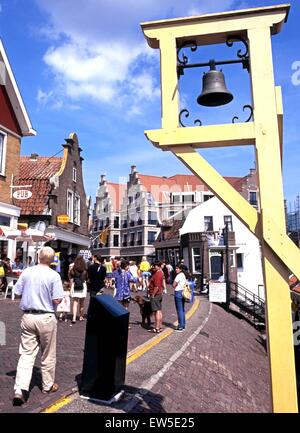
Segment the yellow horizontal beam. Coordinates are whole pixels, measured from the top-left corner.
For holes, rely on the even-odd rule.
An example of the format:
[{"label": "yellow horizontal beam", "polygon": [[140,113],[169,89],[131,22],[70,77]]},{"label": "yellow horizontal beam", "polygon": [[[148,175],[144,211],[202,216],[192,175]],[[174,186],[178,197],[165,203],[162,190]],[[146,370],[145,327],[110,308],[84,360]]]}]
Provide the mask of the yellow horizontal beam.
[{"label": "yellow horizontal beam", "polygon": [[140,25],[150,47],[155,48],[159,48],[159,40],[163,38],[165,34],[173,34],[175,38],[179,38],[183,40],[193,37],[199,45],[203,44],[222,43],[226,40],[226,35],[238,32],[241,36],[241,32],[246,30],[255,26],[260,26],[271,27],[272,35],[280,32],[283,23],[287,18],[290,7],[289,3],[267,7],[246,9],[242,10],[188,17],[147,22],[142,22]]},{"label": "yellow horizontal beam", "polygon": [[144,131],[146,136],[156,147],[164,147],[190,145],[196,148],[203,148],[218,147],[255,144],[255,135],[253,122],[249,122],[247,123],[241,123],[217,125],[213,125],[192,127],[179,127],[172,130],[161,129]]}]

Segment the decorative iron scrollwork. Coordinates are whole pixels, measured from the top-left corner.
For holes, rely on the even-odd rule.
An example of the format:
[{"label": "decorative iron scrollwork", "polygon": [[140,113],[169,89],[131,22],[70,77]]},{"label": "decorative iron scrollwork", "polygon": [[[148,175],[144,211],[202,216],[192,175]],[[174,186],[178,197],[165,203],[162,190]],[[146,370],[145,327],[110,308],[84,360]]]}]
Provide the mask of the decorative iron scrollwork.
[{"label": "decorative iron scrollwork", "polygon": [[[247,122],[249,122],[253,117],[253,107],[250,105],[245,105],[243,106],[243,110],[244,112],[246,108],[250,110],[250,114],[248,118],[244,121]],[[232,123],[235,123],[239,118],[238,116],[234,116],[232,119]]]},{"label": "decorative iron scrollwork", "polygon": [[[184,113],[185,118],[188,118],[190,114],[188,110],[186,109],[184,109],[180,111],[179,116],[179,122],[182,127],[186,127],[187,126],[183,124],[182,120],[182,116]],[[194,122],[194,125],[202,126],[202,123],[200,119],[196,119]]]},{"label": "decorative iron scrollwork", "polygon": [[250,65],[249,62],[249,50],[247,41],[242,37],[238,35],[232,35],[227,38],[226,43],[227,47],[232,47],[234,42],[239,42],[243,43],[245,48],[245,52],[243,54],[241,49],[240,48],[237,52],[237,57],[241,59],[242,61],[243,68],[248,70],[247,71],[249,72]]},{"label": "decorative iron scrollwork", "polygon": [[177,50],[177,69],[178,77],[184,74],[184,69],[183,67],[188,64],[189,60],[187,56],[182,51],[182,60],[180,57],[180,53],[183,48],[186,48],[189,47],[193,53],[194,52],[197,50],[197,46],[196,42],[191,40],[192,41],[187,41],[182,44]]}]

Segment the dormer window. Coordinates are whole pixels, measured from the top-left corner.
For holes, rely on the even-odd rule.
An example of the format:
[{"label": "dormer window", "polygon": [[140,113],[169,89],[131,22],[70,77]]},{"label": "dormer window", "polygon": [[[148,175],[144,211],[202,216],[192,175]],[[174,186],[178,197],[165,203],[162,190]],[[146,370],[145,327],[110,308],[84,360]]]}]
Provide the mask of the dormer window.
[{"label": "dormer window", "polygon": [[77,182],[77,171],[76,167],[73,167],[73,182]]}]

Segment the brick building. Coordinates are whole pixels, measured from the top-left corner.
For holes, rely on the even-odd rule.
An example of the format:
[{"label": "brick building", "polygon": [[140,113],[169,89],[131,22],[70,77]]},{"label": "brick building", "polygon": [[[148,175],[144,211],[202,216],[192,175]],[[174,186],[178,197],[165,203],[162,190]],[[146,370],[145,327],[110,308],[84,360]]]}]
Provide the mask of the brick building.
[{"label": "brick building", "polygon": [[[83,159],[81,155],[82,150],[79,145],[76,133],[71,133],[63,145],[63,157],[43,157],[33,154],[29,157],[20,157],[19,175],[15,184],[31,184],[32,197],[26,200],[22,200],[19,205],[21,209],[20,222],[27,223],[29,227],[42,228],[48,233],[52,233],[56,240],[49,243],[60,255],[61,260],[62,276],[66,278],[68,265],[79,252],[90,248],[90,238],[88,232],[88,205],[83,183],[82,164]],[[68,215],[68,222],[63,223],[59,217],[64,215]]]},{"label": "brick building", "polygon": [[[36,131],[33,129],[10,65],[3,45],[0,39],[0,225],[17,228],[18,220],[20,213],[19,203],[14,203],[12,196],[14,189],[14,180],[18,175],[21,141],[23,137],[36,135]],[[12,240],[8,240],[4,237],[0,238],[0,253],[8,255],[9,259],[14,259],[16,251],[16,242]]]}]

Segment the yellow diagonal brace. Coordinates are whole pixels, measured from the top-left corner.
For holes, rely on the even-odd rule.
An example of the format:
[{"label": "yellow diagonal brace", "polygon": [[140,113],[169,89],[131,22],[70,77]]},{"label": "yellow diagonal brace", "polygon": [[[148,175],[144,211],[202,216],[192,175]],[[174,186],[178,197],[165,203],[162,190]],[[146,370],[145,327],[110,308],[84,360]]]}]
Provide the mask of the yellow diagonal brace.
[{"label": "yellow diagonal brace", "polygon": [[[241,195],[241,194],[232,187],[201,155],[190,146],[185,146],[181,147],[175,147],[171,148],[172,152],[207,186],[249,229],[252,233],[260,239],[262,238],[261,229],[259,222],[260,218],[260,214]],[[287,268],[300,279],[300,250],[285,233],[281,232],[272,218],[264,210],[265,222],[264,239]]]}]

